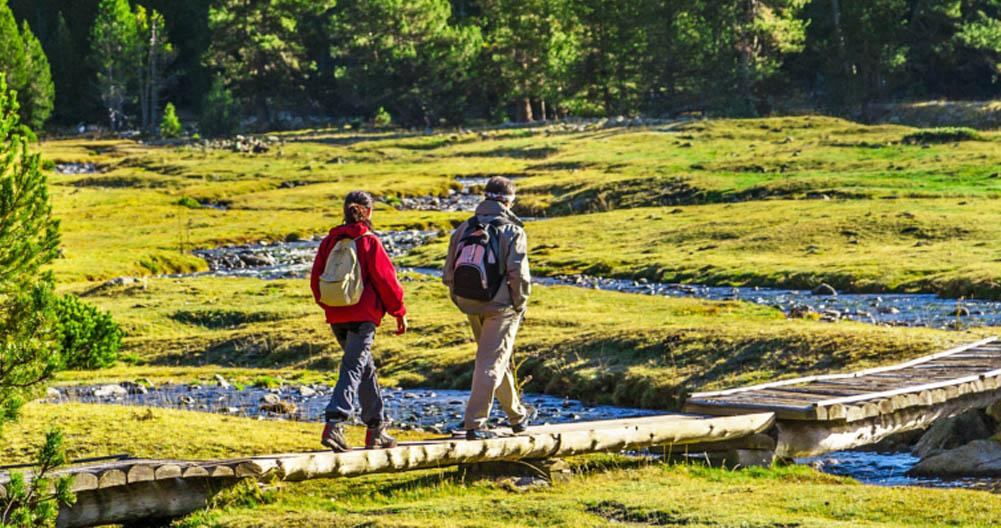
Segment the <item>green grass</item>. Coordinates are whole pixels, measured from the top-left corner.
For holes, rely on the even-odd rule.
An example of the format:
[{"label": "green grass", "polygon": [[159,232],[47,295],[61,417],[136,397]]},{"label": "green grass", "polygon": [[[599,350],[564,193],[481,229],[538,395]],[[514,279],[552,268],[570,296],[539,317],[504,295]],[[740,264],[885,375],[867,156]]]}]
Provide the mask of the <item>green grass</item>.
[{"label": "green grass", "polygon": [[[978,334],[884,327],[845,322],[833,324],[807,320],[788,320],[776,309],[747,303],[661,298],[566,287],[536,287],[519,341],[515,359],[522,362],[521,377],[533,376],[526,388],[606,403],[675,409],[685,391],[736,385],[801,374],[863,367],[917,356],[962,341],[973,341]],[[256,376],[270,375],[298,381],[331,380],[341,354],[303,280],[260,281],[255,279],[202,277],[187,279],[149,279],[145,286],[119,287],[86,298],[114,314],[126,333],[125,352],[138,357],[138,364],[109,370],[64,373],[62,381],[150,378],[180,381],[209,377],[220,369],[241,382],[252,383]],[[475,347],[465,319],[448,300],[445,288],[434,278],[408,274],[404,283],[413,332],[399,338],[384,328],[376,343],[376,355],[384,382],[391,385],[468,388]]]},{"label": "green grass", "polygon": [[[522,492],[505,481],[465,481],[461,469],[447,468],[398,474],[280,484],[264,494],[243,489],[222,495],[213,510],[194,513],[179,526],[269,527],[356,526],[414,527],[605,526],[612,524],[712,527],[891,527],[996,526],[1001,496],[976,491],[864,486],[799,466],[731,471],[694,466],[641,462],[614,455],[595,455],[570,459],[575,475],[567,484]],[[0,451],[0,464],[29,460],[32,447],[54,423],[62,426],[72,458],[127,452],[138,457],[196,459],[315,449],[320,424],[255,420],[162,409],[151,410],[107,405],[66,405],[30,404],[20,422],[9,427]],[[349,440],[359,443],[361,430],[350,428]],[[404,438],[416,438],[415,433],[403,434]]]}]

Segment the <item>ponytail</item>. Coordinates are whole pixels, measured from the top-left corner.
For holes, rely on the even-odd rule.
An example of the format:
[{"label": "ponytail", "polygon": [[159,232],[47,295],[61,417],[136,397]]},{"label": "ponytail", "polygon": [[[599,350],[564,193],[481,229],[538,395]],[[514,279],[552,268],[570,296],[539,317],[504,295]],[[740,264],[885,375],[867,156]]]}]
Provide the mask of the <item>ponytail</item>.
[{"label": "ponytail", "polygon": [[374,205],[374,199],[370,194],[364,191],[352,191],[345,196],[344,209],[344,224],[362,223],[371,230],[373,227],[367,213],[367,209],[372,209]]}]

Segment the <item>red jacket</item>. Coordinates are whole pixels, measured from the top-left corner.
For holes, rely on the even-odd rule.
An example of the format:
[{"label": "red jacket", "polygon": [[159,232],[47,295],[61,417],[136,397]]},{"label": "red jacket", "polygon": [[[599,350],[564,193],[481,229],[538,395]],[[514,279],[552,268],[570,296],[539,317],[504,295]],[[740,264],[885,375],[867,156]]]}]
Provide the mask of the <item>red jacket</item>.
[{"label": "red jacket", "polygon": [[[359,237],[369,230],[363,223],[354,223],[333,228],[320,244],[311,273],[311,286],[315,301],[325,310],[327,323],[371,322],[379,326],[386,312],[395,318],[406,314],[402,288],[397,278],[395,269],[386,251],[377,237],[371,236]],[[360,301],[356,305],[341,307],[330,307],[319,303],[319,278],[325,268],[327,260],[335,244],[342,238],[357,238],[356,244],[364,288]]]}]

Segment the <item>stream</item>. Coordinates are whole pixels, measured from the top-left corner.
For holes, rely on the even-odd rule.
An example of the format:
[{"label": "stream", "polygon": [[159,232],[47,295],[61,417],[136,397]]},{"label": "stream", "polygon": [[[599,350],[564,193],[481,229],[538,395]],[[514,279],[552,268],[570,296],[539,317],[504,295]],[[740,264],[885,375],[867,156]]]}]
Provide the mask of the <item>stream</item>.
[{"label": "stream", "polygon": [[[74,402],[177,409],[262,419],[322,422],[332,386],[321,384],[273,387],[238,387],[218,377],[218,382],[202,384],[164,384],[157,386],[147,383],[124,382],[117,384],[64,386],[50,389],[45,402],[51,404]],[[916,486],[1000,490],[998,480],[976,478],[950,480],[908,476],[906,472],[920,460],[907,452],[879,452],[859,450],[836,452],[795,461],[827,473],[850,477],[867,484],[889,486]],[[392,420],[391,428],[444,434],[460,428],[468,391],[383,388],[387,416]],[[524,403],[535,408],[537,413],[533,423],[538,425],[624,418],[659,414],[652,410],[587,404],[580,401],[540,394],[529,393],[524,396]],[[488,423],[497,426],[506,422],[503,412],[495,404]]]},{"label": "stream", "polygon": [[[979,326],[1001,326],[1001,302],[995,301],[943,299],[933,294],[856,294],[816,295],[809,291],[752,287],[728,287],[667,283],[577,275],[563,275],[550,277],[535,277],[534,282],[544,285],[563,285],[636,294],[696,298],[720,301],[744,301],[774,307],[793,317],[811,313],[825,321],[851,320],[873,324],[958,329]],[[263,279],[300,278],[308,275],[316,250],[322,237],[317,236],[310,240],[221,247],[193,252],[208,263],[210,270],[193,275],[206,275],[254,277]],[[380,233],[380,237],[391,257],[398,257],[441,236],[438,231],[407,230]],[[440,274],[440,270],[407,268],[403,270],[435,275]]]}]

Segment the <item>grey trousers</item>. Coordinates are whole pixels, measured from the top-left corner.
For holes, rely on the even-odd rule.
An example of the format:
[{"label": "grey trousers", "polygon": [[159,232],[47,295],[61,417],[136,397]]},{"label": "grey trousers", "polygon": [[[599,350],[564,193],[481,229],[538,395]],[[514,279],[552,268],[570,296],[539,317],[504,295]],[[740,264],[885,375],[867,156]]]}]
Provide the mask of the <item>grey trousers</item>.
[{"label": "grey trousers", "polygon": [[468,316],[477,343],[477,347],[471,391],[465,414],[464,427],[468,430],[485,428],[495,396],[512,425],[520,423],[526,416],[527,412],[520,400],[511,366],[511,362],[516,335],[522,318],[522,314],[509,309],[504,311]]},{"label": "grey trousers", "polygon": [[344,421],[350,419],[356,408],[356,398],[361,407],[360,420],[371,428],[379,428],[384,420],[384,404],[377,378],[377,370],[374,363],[371,351],[377,327],[368,321],[361,323],[344,323],[331,325],[334,335],[344,352],[340,367],[338,380],[334,388],[331,399],[325,410],[326,421]]}]

